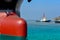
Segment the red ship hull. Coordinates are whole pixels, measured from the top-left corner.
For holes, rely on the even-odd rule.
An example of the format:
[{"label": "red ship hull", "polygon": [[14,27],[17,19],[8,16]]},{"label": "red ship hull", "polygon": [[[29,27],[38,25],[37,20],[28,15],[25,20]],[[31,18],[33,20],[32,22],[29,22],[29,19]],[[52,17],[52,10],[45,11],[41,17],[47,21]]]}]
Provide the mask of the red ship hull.
[{"label": "red ship hull", "polygon": [[12,11],[8,17],[7,14],[4,12],[0,12],[1,16],[0,14],[0,40],[13,40],[11,39],[16,40],[25,40],[27,35],[27,24],[25,20],[21,18],[20,18],[13,12]]}]

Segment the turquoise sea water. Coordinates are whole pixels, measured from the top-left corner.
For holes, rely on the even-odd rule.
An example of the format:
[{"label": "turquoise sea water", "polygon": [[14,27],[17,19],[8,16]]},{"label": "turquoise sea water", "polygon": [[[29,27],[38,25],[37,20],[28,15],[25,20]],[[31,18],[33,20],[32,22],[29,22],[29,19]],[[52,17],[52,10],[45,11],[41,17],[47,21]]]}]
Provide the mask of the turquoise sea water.
[{"label": "turquoise sea water", "polygon": [[27,22],[28,24],[28,30],[27,34],[28,32],[27,39],[30,40],[60,40],[60,24],[54,23],[47,23],[35,22],[29,22],[31,21]]}]

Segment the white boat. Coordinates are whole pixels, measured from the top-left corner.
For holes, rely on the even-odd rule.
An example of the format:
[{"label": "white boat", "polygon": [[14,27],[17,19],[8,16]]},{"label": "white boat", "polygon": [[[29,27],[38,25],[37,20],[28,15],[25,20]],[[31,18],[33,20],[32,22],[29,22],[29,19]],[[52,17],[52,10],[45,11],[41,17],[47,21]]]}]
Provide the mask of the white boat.
[{"label": "white boat", "polygon": [[39,21],[44,22],[50,22],[52,20],[47,20],[46,16],[45,15],[44,13],[43,16],[41,20]]}]

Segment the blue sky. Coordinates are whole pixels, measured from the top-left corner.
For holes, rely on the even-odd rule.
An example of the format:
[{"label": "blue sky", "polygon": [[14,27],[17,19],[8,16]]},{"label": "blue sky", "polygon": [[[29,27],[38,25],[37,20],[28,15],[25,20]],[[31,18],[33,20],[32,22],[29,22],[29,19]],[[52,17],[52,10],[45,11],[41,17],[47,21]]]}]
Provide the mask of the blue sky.
[{"label": "blue sky", "polygon": [[46,16],[48,19],[51,19],[55,17],[60,16],[60,0],[33,0],[29,3],[28,4],[27,0],[24,0],[22,4],[21,8],[20,12],[21,10],[21,17],[25,19],[26,20],[37,20],[41,19],[41,18],[43,14],[44,12]]}]

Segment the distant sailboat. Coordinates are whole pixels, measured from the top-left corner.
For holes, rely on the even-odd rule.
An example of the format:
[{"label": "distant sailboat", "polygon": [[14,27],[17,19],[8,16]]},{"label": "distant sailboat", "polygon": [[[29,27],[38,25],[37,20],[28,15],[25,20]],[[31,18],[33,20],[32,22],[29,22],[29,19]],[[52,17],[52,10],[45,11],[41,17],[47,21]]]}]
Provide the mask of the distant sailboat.
[{"label": "distant sailboat", "polygon": [[41,20],[39,21],[44,22],[50,22],[52,20],[47,20],[46,16],[45,15],[44,13],[43,16]]}]

